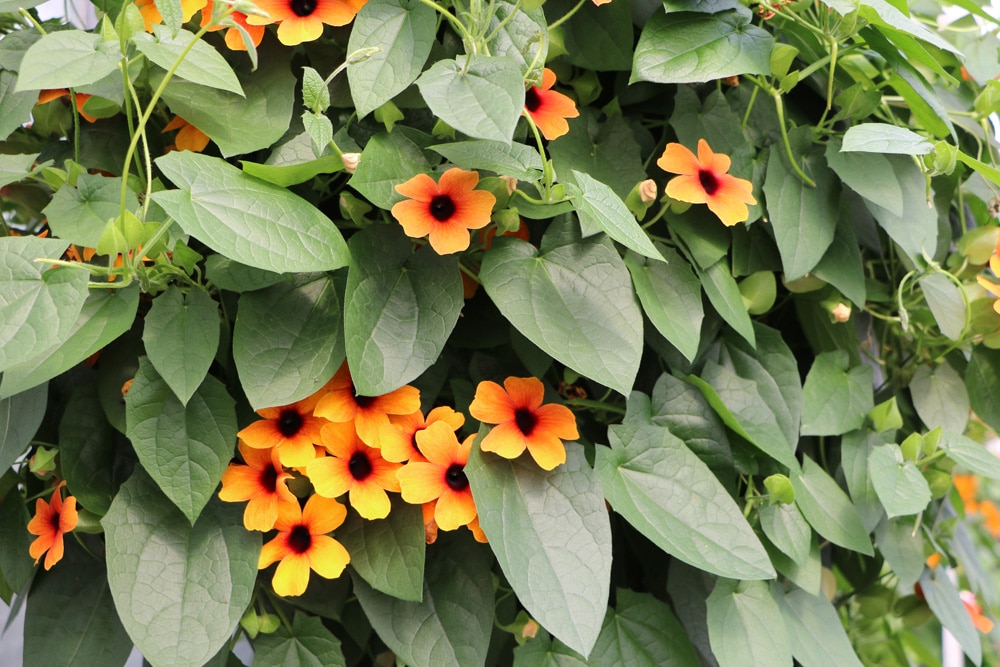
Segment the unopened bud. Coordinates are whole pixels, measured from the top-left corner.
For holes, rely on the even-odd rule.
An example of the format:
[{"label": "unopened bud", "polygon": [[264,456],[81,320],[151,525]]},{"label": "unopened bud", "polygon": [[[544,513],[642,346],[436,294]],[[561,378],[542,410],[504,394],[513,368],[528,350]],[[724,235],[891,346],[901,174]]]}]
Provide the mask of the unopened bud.
[{"label": "unopened bud", "polygon": [[129,379],[125,381],[121,387],[121,393],[123,397],[127,395],[134,381],[134,377],[133,379]]},{"label": "unopened bud", "polygon": [[831,314],[834,320],[839,323],[847,322],[850,318],[852,311],[851,306],[840,301],[831,311]]},{"label": "unopened bud", "polygon": [[521,631],[521,637],[525,639],[534,638],[537,634],[539,627],[538,623],[533,619],[529,619],[524,625]]},{"label": "unopened bud", "polygon": [[371,47],[365,47],[357,50],[348,55],[346,62],[349,65],[358,64],[368,59],[381,51],[381,47],[377,46],[373,46]]},{"label": "unopened bud", "polygon": [[516,189],[518,181],[519,180],[511,176],[501,175],[500,178],[505,182],[508,194],[508,195],[512,195]]},{"label": "unopened bud", "polygon": [[653,179],[646,179],[639,184],[639,193],[641,201],[646,204],[649,204],[655,201],[658,195],[658,187]]},{"label": "unopened bud", "polygon": [[353,152],[348,153],[343,153],[341,156],[343,166],[345,171],[350,174],[354,174],[360,161],[361,153]]}]

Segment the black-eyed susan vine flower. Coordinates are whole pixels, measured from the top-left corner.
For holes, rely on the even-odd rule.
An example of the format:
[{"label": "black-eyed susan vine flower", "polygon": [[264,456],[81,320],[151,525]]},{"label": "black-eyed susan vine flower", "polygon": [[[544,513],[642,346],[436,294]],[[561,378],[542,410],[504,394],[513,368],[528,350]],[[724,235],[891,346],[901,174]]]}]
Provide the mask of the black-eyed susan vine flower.
[{"label": "black-eyed susan vine flower", "polygon": [[426,417],[419,411],[406,415],[390,415],[390,424],[380,430],[379,444],[382,457],[391,462],[418,461],[425,460],[417,444],[416,435],[435,423],[446,423],[453,433],[463,426],[465,421],[464,415],[447,406],[440,406],[431,410]]},{"label": "black-eyed susan vine flower", "polygon": [[278,24],[278,39],[283,45],[292,46],[318,39],[322,34],[324,25],[343,26],[352,21],[366,0],[256,0],[255,5],[269,16],[251,15],[247,17],[247,24],[254,25]]},{"label": "black-eyed susan vine flower", "polygon": [[175,130],[179,131],[175,137],[174,146],[176,150],[186,150],[194,152],[202,152],[208,145],[210,138],[203,132],[186,120],[176,115],[162,130],[164,133]]},{"label": "black-eyed susan vine flower", "polygon": [[[70,96],[70,90],[63,87],[59,89],[49,89],[40,91],[36,106],[46,104],[55,100]],[[75,103],[77,111],[88,122],[93,123],[97,121],[96,117],[84,111],[84,106],[91,95],[83,93],[75,93]]]},{"label": "black-eyed susan vine flower", "polygon": [[[247,22],[247,15],[241,12],[235,11],[229,16],[232,20],[244,29],[255,47],[260,45],[265,30],[265,25],[252,25]],[[224,36],[225,43],[230,50],[247,51],[247,46],[243,34],[236,28],[217,25],[209,28],[209,31],[217,31],[225,28],[226,32]],[[214,0],[208,0],[202,11],[201,27],[206,27],[210,25],[212,17]]]},{"label": "black-eyed susan vine flower", "polygon": [[[981,275],[977,276],[977,280],[978,284],[994,296],[1000,296],[1000,285],[997,281],[1000,277],[1000,241],[998,241],[997,247],[989,258],[989,264],[993,277],[991,278]],[[993,308],[1000,315],[1000,299],[994,301]]]},{"label": "black-eyed susan vine flower", "polygon": [[357,434],[363,442],[371,446],[377,446],[380,430],[389,425],[391,415],[406,415],[418,411],[420,407],[420,392],[409,384],[383,395],[371,397],[357,395],[348,367],[345,362],[323,389],[314,410],[315,415],[331,422],[342,423],[353,422]]},{"label": "black-eyed susan vine flower", "polygon": [[321,429],[327,423],[324,419],[314,416],[313,410],[319,399],[318,395],[314,395],[300,401],[286,406],[263,408],[256,413],[264,418],[254,422],[240,431],[237,435],[248,447],[259,449],[277,448],[279,458],[282,465],[292,468],[304,466],[316,457],[315,445],[321,442]]},{"label": "black-eyed susan vine flower", "polygon": [[277,448],[265,449],[255,449],[240,441],[239,450],[245,464],[233,463],[228,466],[222,477],[222,488],[219,492],[220,499],[229,502],[237,502],[248,501],[244,511],[244,524],[247,529],[265,532],[273,528],[281,511],[282,505],[298,505],[298,501],[288,488],[286,482],[293,476],[284,469],[280,462]]},{"label": "black-eyed susan vine flower", "polygon": [[[163,19],[156,5],[155,0],[137,0],[136,3],[144,22],[144,28],[146,32],[153,32],[153,24],[161,24]],[[186,23],[200,10],[204,8],[208,0],[181,0],[182,21]]]},{"label": "black-eyed susan vine flower", "polygon": [[323,444],[330,456],[316,458],[306,468],[306,475],[312,483],[316,494],[329,498],[335,498],[347,493],[350,505],[365,519],[381,519],[387,517],[392,507],[386,491],[399,492],[400,488],[396,474],[401,465],[383,460],[378,449],[367,446],[357,436],[343,437],[343,430],[327,428],[324,432]]},{"label": "black-eyed susan vine flower", "polygon": [[350,560],[350,555],[340,542],[327,535],[343,523],[346,516],[346,508],[335,500],[313,495],[306,502],[304,508],[300,509],[297,503],[289,507],[284,506],[275,524],[279,534],[264,545],[260,554],[258,566],[261,570],[275,562],[279,562],[272,580],[272,587],[277,594],[283,596],[296,596],[306,592],[311,570],[328,579],[338,578]]},{"label": "black-eyed susan vine flower", "polygon": [[29,555],[35,559],[35,565],[45,554],[44,567],[47,571],[63,558],[64,552],[64,535],[74,529],[79,521],[75,497],[68,495],[63,499],[62,492],[65,482],[60,482],[54,490],[49,502],[41,498],[37,499],[35,515],[27,525],[28,532],[38,537],[29,545]]},{"label": "black-eyed susan vine flower", "polygon": [[469,524],[476,518],[477,513],[469,482],[464,471],[475,435],[468,436],[463,442],[459,442],[454,430],[445,422],[437,421],[416,433],[416,439],[425,461],[412,461],[398,471],[397,475],[404,501],[415,504],[423,504],[435,501],[433,517],[439,529],[449,531]]},{"label": "black-eyed susan vine flower", "polygon": [[478,172],[452,168],[444,172],[437,183],[427,174],[419,174],[395,187],[396,191],[408,198],[395,204],[390,211],[403,228],[405,234],[412,238],[427,238],[434,251],[441,255],[461,252],[470,246],[470,230],[484,228],[490,221],[492,209],[496,202],[495,196],[490,192],[474,189],[479,181]]},{"label": "black-eyed susan vine flower", "polygon": [[567,407],[557,404],[544,404],[544,386],[539,379],[532,377],[525,378],[507,377],[503,387],[491,381],[480,382],[469,408],[470,414],[480,421],[494,426],[479,444],[482,450],[510,459],[520,456],[526,449],[538,465],[545,470],[551,470],[566,461],[564,441],[579,438],[575,417]]},{"label": "black-eyed susan vine flower", "polygon": [[575,118],[579,116],[579,112],[574,101],[567,96],[551,89],[556,82],[556,74],[551,70],[545,67],[540,85],[530,87],[526,90],[524,113],[529,116],[547,140],[552,140],[567,134],[570,129],[566,118]]},{"label": "black-eyed susan vine flower", "polygon": [[679,143],[668,143],[656,164],[668,173],[680,174],[667,183],[666,194],[676,200],[694,204],[707,204],[709,209],[718,216],[725,225],[732,226],[749,218],[748,204],[757,204],[753,195],[751,182],[728,174],[731,163],[729,156],[721,153],[714,153],[704,139],[699,139],[697,157],[691,150]]}]

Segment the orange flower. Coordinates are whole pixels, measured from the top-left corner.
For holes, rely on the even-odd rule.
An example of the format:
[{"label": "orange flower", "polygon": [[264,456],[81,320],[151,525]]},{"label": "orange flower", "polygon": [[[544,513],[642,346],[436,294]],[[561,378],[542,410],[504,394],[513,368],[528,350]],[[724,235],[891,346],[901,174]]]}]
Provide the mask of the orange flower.
[{"label": "orange flower", "polygon": [[953,473],[953,482],[965,508],[965,513],[974,513],[978,511],[978,504],[976,499],[978,488],[978,480],[975,475],[969,474]]},{"label": "orange flower", "polygon": [[[153,24],[161,24],[163,20],[154,0],[136,0],[136,4],[144,21],[144,28],[146,32],[153,32]],[[186,23],[193,17],[195,13],[206,5],[207,0],[181,0],[182,16],[182,22]]]},{"label": "orange flower", "polygon": [[265,25],[278,22],[278,39],[283,45],[290,46],[318,39],[322,34],[324,24],[335,26],[342,26],[351,22],[366,0],[256,0],[257,7],[267,13],[268,17],[253,15],[247,16],[247,22],[251,25]]},{"label": "orange flower", "polygon": [[318,397],[314,395],[287,406],[264,408],[256,412],[264,419],[252,423],[237,434],[247,446],[257,449],[265,449],[278,448],[281,465],[292,468],[304,466],[316,457],[314,445],[321,441],[320,431],[327,421],[313,415],[313,409],[317,403]]},{"label": "orange flower", "polygon": [[465,416],[446,406],[440,406],[430,411],[425,419],[420,410],[407,415],[390,416],[391,424],[380,429],[379,444],[382,457],[391,462],[416,461],[426,460],[418,447],[416,435],[434,423],[442,422],[448,425],[453,432],[460,428],[464,424]]},{"label": "orange flower", "polygon": [[699,139],[697,157],[686,147],[678,143],[669,143],[656,164],[669,173],[682,174],[669,181],[666,187],[666,194],[676,200],[697,204],[706,203],[711,211],[717,215],[725,225],[732,226],[747,219],[749,215],[747,204],[757,204],[756,199],[752,196],[752,182],[727,174],[732,162],[727,155],[714,153],[704,139]]},{"label": "orange flower", "polygon": [[268,531],[272,529],[280,513],[281,506],[291,504],[297,505],[298,501],[287,487],[286,480],[291,478],[291,474],[285,471],[280,462],[277,447],[268,450],[251,448],[243,442],[239,442],[239,451],[246,465],[236,463],[230,464],[221,479],[222,487],[219,493],[220,499],[229,502],[237,502],[248,501],[244,514],[244,525],[249,530]]},{"label": "orange flower", "polygon": [[64,534],[73,530],[79,521],[75,497],[68,495],[64,501],[60,492],[66,482],[60,482],[56,487],[51,497],[51,504],[41,498],[37,499],[35,514],[26,527],[29,533],[38,536],[29,547],[29,555],[35,559],[36,565],[43,554],[47,553],[43,566],[47,571],[64,556]]},{"label": "orange flower", "polygon": [[551,70],[545,67],[542,77],[541,86],[530,86],[526,92],[524,113],[528,115],[547,140],[552,140],[567,134],[569,129],[567,118],[575,118],[580,115],[573,100],[564,94],[551,90],[556,81],[556,74]]},{"label": "orange flower", "polygon": [[983,518],[984,526],[994,539],[1000,539],[1000,510],[991,500],[984,500],[979,502],[978,509]]},{"label": "orange flower", "polygon": [[[264,25],[251,25],[247,23],[247,15],[241,12],[235,11],[229,16],[233,21],[246,30],[254,46],[259,46],[265,31]],[[230,50],[246,51],[247,47],[242,33],[236,27],[228,27],[224,37],[225,43]],[[208,0],[202,11],[201,27],[206,27],[211,23],[214,0]],[[227,27],[222,25],[216,25],[209,28],[210,33]]]},{"label": "orange flower", "polygon": [[283,505],[274,527],[280,532],[274,539],[264,545],[260,554],[258,568],[263,569],[280,560],[272,580],[273,591],[282,596],[295,596],[303,594],[307,587],[311,569],[324,578],[333,579],[340,575],[350,560],[350,556],[342,544],[327,535],[342,524],[346,516],[346,508],[337,501],[314,495],[306,502],[304,509],[300,510],[297,503],[290,506]]},{"label": "orange flower", "polygon": [[[35,106],[48,103],[56,99],[64,97],[70,97],[70,91],[65,88],[60,89],[41,90]],[[77,112],[86,120],[91,123],[96,122],[97,118],[85,112],[84,107],[87,101],[91,96],[90,94],[80,93],[75,94]]]},{"label": "orange flower", "polygon": [[395,187],[396,191],[409,198],[394,205],[391,210],[392,215],[399,221],[407,235],[413,238],[421,238],[426,235],[432,248],[441,255],[459,252],[468,248],[470,241],[468,230],[481,228],[489,224],[492,210],[497,200],[492,193],[474,189],[479,180],[478,172],[452,168],[443,173],[438,184],[427,174],[420,174]]},{"label": "orange flower", "polygon": [[[995,279],[1000,277],[1000,254],[997,253],[1000,251],[1000,240],[998,240],[998,251],[994,251],[989,260],[989,263],[994,279],[991,279],[981,275],[977,276],[977,280],[978,284],[994,296],[1000,296],[1000,286]],[[993,302],[993,307],[996,312],[1000,314],[1000,299]]]},{"label": "orange flower", "polygon": [[976,629],[987,635],[992,629],[994,624],[992,620],[982,614],[982,607],[977,603],[975,594],[970,591],[962,590],[960,593],[960,597]]},{"label": "orange flower", "polygon": [[544,394],[544,387],[541,381],[533,377],[525,378],[507,377],[502,388],[494,382],[484,381],[478,385],[474,399],[469,407],[470,415],[485,423],[497,425],[482,439],[481,446],[482,451],[494,452],[505,458],[512,459],[523,453],[526,448],[539,466],[545,470],[552,470],[567,459],[562,439],[575,439],[579,437],[574,415],[567,407],[557,404],[542,405]]},{"label": "orange flower", "polygon": [[397,473],[404,501],[415,504],[435,501],[434,520],[441,530],[454,530],[461,526],[469,524],[477,515],[469,483],[464,471],[475,435],[468,436],[461,444],[449,424],[439,421],[418,432],[415,436],[420,450],[426,458],[425,462],[410,462]]},{"label": "orange flower", "polygon": [[378,440],[381,429],[390,424],[390,415],[407,415],[419,410],[420,404],[419,390],[409,385],[404,386],[384,395],[373,397],[359,396],[355,394],[355,390],[346,361],[321,392],[325,391],[315,407],[315,415],[336,423],[353,422],[357,433],[363,442],[371,446],[378,446]]},{"label": "orange flower", "polygon": [[179,116],[175,116],[163,129],[162,132],[168,132],[174,130],[179,130],[175,138],[175,148],[182,151],[186,150],[194,152],[200,152],[204,150],[210,141],[209,137],[196,127]]},{"label": "orange flower", "polygon": [[401,465],[383,460],[378,449],[369,447],[356,437],[344,438],[340,429],[327,427],[324,431],[323,444],[332,456],[317,458],[307,466],[306,473],[313,485],[316,494],[329,498],[335,498],[348,492],[350,505],[365,519],[383,519],[390,513],[391,505],[386,491],[398,492],[400,488],[395,474]]}]

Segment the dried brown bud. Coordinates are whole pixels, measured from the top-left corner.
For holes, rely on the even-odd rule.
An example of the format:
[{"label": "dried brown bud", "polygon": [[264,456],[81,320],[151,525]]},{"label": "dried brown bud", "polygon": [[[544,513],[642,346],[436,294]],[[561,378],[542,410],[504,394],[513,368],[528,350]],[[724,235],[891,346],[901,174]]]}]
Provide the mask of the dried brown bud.
[{"label": "dried brown bud", "polygon": [[639,192],[641,201],[646,204],[652,203],[658,197],[658,188],[654,180],[650,179],[646,179],[639,184]]},{"label": "dried brown bud", "polygon": [[356,152],[350,153],[343,153],[341,157],[344,169],[348,174],[354,174],[360,161],[361,154]]},{"label": "dried brown bud", "polygon": [[841,323],[847,322],[850,318],[852,311],[851,306],[842,302],[840,302],[832,309],[831,314],[836,322]]}]

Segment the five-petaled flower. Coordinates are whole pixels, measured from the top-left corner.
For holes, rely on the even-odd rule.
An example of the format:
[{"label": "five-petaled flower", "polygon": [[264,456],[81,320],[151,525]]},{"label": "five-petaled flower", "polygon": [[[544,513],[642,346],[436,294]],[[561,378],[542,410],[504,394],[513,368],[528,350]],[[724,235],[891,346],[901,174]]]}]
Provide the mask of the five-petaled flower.
[{"label": "five-petaled flower", "polygon": [[525,96],[525,111],[547,140],[553,140],[566,134],[569,130],[567,118],[578,118],[579,113],[573,100],[567,96],[551,89],[556,81],[556,74],[546,67],[543,71],[541,85],[528,87]]},{"label": "five-petaled flower", "polygon": [[508,377],[502,387],[491,381],[479,382],[473,402],[469,406],[470,415],[483,422],[495,425],[483,439],[480,446],[483,451],[493,452],[505,458],[512,459],[518,457],[526,448],[538,465],[545,470],[551,470],[566,460],[565,447],[562,440],[579,438],[574,414],[566,407],[558,404],[542,404],[544,396],[544,386],[541,381],[533,377],[526,378]]},{"label": "five-petaled flower", "polygon": [[346,516],[346,508],[335,500],[313,495],[306,503],[304,508],[300,509],[297,503],[290,506],[282,505],[282,510],[275,524],[278,535],[263,546],[259,559],[258,568],[263,569],[280,560],[272,580],[273,589],[279,596],[299,596],[306,591],[311,569],[324,578],[333,579],[340,575],[351,559],[343,544],[327,535],[343,523]]},{"label": "five-petaled flower", "polygon": [[464,415],[447,406],[440,406],[431,410],[425,419],[421,411],[417,411],[407,415],[390,416],[391,424],[380,429],[379,444],[382,456],[388,461],[394,462],[415,461],[424,461],[425,459],[418,446],[416,436],[431,425],[440,422],[447,424],[453,432],[462,427],[465,421]]},{"label": "five-petaled flower", "polygon": [[482,228],[489,224],[496,198],[491,192],[474,189],[479,180],[478,172],[452,168],[444,172],[437,183],[427,174],[419,174],[395,187],[396,191],[408,198],[395,204],[390,211],[402,226],[406,235],[412,238],[428,237],[429,244],[440,255],[456,253],[467,249],[470,244],[469,230]]},{"label": "five-petaled flower", "polygon": [[416,433],[417,444],[427,461],[411,461],[397,473],[404,501],[415,504],[436,501],[434,508],[434,520],[441,530],[454,530],[471,522],[477,514],[468,480],[464,471],[475,435],[470,435],[460,444],[453,429],[445,422],[437,421]]},{"label": "five-petaled flower", "polygon": [[372,397],[357,395],[346,361],[333,377],[320,392],[321,396],[315,406],[314,414],[331,422],[342,423],[353,422],[356,432],[363,442],[371,446],[378,446],[378,440],[381,428],[390,425],[390,416],[410,414],[420,409],[420,391],[412,386],[406,385],[386,394]]},{"label": "five-petaled flower", "polygon": [[231,502],[248,501],[244,513],[244,525],[249,530],[268,531],[273,528],[283,504],[293,504],[297,506],[298,501],[288,488],[286,482],[292,475],[284,470],[280,462],[277,448],[268,449],[255,449],[240,441],[238,449],[246,464],[231,463],[221,478],[222,486],[218,496],[224,501]]},{"label": "five-petaled flower", "polygon": [[352,507],[365,519],[381,519],[387,517],[391,509],[391,504],[386,491],[398,492],[400,489],[396,474],[401,465],[385,461],[378,450],[367,446],[353,433],[344,438],[344,431],[334,426],[324,428],[323,445],[332,456],[318,457],[306,467],[306,474],[312,483],[316,494],[324,497],[335,498],[347,493]]},{"label": "five-petaled flower", "polygon": [[304,466],[317,456],[314,444],[319,444],[322,426],[326,424],[326,420],[313,415],[313,408],[317,405],[318,396],[314,395],[290,405],[260,409],[256,412],[264,418],[252,423],[237,434],[247,446],[257,449],[269,449],[277,447],[281,465],[292,468]]},{"label": "five-petaled flower", "polygon": [[66,482],[60,482],[53,492],[50,503],[41,498],[37,499],[35,515],[27,525],[28,532],[38,537],[29,545],[29,553],[36,565],[44,553],[44,567],[47,571],[64,556],[64,534],[73,530],[79,521],[75,498],[69,494],[63,501],[61,491]]},{"label": "five-petaled flower", "polygon": [[249,15],[246,22],[251,25],[265,25],[278,22],[278,40],[286,46],[293,46],[304,42],[317,40],[322,34],[324,25],[342,26],[351,22],[367,0],[256,0],[255,5],[269,16]]},{"label": "five-petaled flower", "polygon": [[667,182],[666,194],[676,200],[696,204],[705,203],[728,227],[749,219],[748,205],[757,203],[752,193],[752,183],[745,179],[738,178],[727,173],[731,165],[731,159],[727,155],[713,152],[704,139],[699,139],[697,156],[686,147],[678,143],[669,143],[656,164],[668,173],[681,174]]}]

